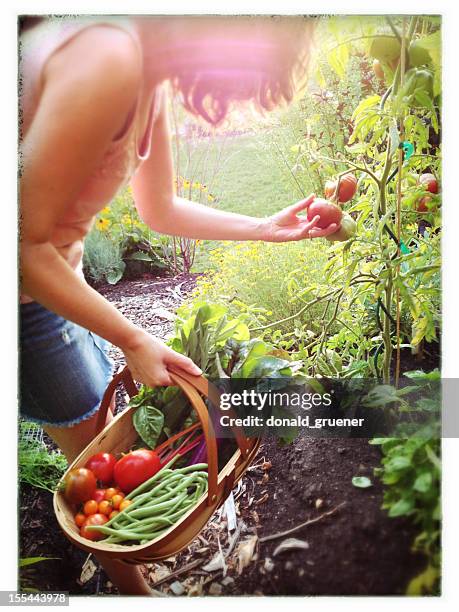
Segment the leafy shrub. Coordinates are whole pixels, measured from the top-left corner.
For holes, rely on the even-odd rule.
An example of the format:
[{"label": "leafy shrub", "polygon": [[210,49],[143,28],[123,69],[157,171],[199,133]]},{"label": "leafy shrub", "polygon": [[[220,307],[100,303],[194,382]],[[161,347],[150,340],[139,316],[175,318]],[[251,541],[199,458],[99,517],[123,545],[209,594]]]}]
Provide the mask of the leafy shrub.
[{"label": "leafy shrub", "polygon": [[401,432],[404,437],[376,438],[369,443],[380,446],[383,456],[380,468],[375,468],[375,474],[380,477],[384,485],[383,508],[387,510],[390,517],[410,516],[420,529],[420,534],[415,538],[413,549],[425,554],[428,560],[425,570],[411,581],[408,587],[408,594],[416,595],[435,592],[439,587],[441,556],[440,548],[441,528],[441,445],[439,417],[440,405],[440,375],[438,369],[426,374],[421,371],[409,372],[405,374],[414,384],[398,390],[385,385],[388,403],[395,398],[400,410],[409,410],[414,414],[422,412],[432,416],[431,422],[419,427],[414,419],[409,430]]},{"label": "leafy shrub", "polygon": [[125,269],[125,265],[122,255],[122,244],[114,240],[109,236],[101,233],[94,229],[86,236],[83,264],[87,276],[94,281],[106,281],[112,284],[116,284],[122,277]]}]

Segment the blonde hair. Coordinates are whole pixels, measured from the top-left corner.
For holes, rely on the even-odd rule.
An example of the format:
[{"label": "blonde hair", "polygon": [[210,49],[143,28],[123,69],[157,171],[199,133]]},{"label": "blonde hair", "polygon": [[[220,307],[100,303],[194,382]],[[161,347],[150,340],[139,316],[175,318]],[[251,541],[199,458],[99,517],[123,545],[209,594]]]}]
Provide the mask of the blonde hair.
[{"label": "blonde hair", "polygon": [[233,39],[226,31],[223,37],[215,36],[211,43],[198,41],[190,45],[183,45],[189,52],[188,56],[182,51],[182,58],[176,67],[174,76],[171,80],[175,92],[180,94],[185,108],[194,115],[202,118],[212,125],[217,125],[223,121],[232,105],[245,101],[252,101],[261,112],[270,110],[282,104],[291,102],[295,94],[305,86],[314,26],[313,19],[301,16],[295,17],[279,17],[219,18],[221,19],[247,20],[240,29],[241,21],[235,23],[235,29],[240,37]]}]

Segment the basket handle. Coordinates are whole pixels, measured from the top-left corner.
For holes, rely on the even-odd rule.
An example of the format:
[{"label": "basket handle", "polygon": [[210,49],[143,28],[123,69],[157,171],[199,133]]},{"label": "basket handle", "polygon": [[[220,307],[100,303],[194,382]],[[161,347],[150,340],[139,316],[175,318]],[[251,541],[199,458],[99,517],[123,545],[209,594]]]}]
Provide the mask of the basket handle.
[{"label": "basket handle", "polygon": [[[170,368],[170,375],[173,382],[182,389],[187,396],[197,413],[202,427],[208,452],[208,505],[212,504],[217,498],[218,482],[218,454],[214,429],[207,409],[201,397],[200,393],[209,399],[216,408],[220,405],[220,392],[217,387],[202,376],[193,376],[181,370]],[[127,366],[115,375],[107,387],[101,402],[97,422],[97,432],[101,431],[105,426],[107,412],[116,387],[122,381],[130,398],[139,392]],[[239,427],[233,425],[232,429],[237,443],[243,457],[247,456],[250,451],[250,442]],[[234,412],[230,409],[227,414],[234,417]]]},{"label": "basket handle", "polygon": [[[181,378],[186,380],[202,394],[207,397],[208,397],[214,407],[218,409],[220,405],[220,399],[221,393],[215,385],[201,375],[196,376],[188,373],[182,370],[171,368],[170,371],[178,374]],[[231,428],[234,434],[237,443],[242,455],[244,458],[249,454],[251,447],[250,441],[244,433],[242,428],[236,425],[232,425]],[[227,415],[233,418],[238,417],[231,408],[230,409],[225,411]]]}]

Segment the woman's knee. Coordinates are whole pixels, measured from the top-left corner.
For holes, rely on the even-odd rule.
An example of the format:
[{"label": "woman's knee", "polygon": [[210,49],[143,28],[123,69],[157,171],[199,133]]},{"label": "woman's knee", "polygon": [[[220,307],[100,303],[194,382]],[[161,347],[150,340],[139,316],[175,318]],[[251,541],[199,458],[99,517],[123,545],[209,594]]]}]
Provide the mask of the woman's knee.
[{"label": "woman's knee", "polygon": [[[71,427],[59,427],[45,426],[44,430],[54,441],[65,455],[69,463],[73,461],[78,455],[94,438],[99,433],[98,412],[91,417]],[[111,410],[108,409],[105,424],[109,423],[113,417]]]}]

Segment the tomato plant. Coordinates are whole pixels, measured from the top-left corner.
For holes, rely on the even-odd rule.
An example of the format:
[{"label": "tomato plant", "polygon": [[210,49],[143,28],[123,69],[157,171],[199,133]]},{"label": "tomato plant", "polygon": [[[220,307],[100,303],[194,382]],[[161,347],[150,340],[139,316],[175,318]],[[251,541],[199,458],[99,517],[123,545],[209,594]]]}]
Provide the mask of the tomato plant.
[{"label": "tomato plant", "polygon": [[154,475],[160,468],[160,461],[158,456],[154,451],[145,449],[139,449],[130,452],[117,461],[114,470],[114,477],[117,484],[121,490],[128,493]]}]

